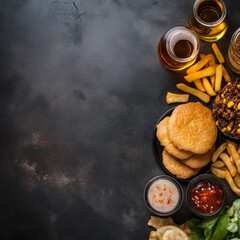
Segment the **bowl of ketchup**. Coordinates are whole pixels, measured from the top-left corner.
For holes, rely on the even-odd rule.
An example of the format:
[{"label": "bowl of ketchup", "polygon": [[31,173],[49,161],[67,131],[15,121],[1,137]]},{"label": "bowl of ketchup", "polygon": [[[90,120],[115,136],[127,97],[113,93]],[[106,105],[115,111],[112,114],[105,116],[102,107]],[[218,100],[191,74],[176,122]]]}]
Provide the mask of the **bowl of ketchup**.
[{"label": "bowl of ketchup", "polygon": [[226,194],[225,186],[222,180],[211,174],[203,174],[194,178],[189,184],[186,191],[186,197],[187,203],[191,211],[196,215],[200,217],[209,217],[214,215],[218,213],[223,207],[225,202]]}]

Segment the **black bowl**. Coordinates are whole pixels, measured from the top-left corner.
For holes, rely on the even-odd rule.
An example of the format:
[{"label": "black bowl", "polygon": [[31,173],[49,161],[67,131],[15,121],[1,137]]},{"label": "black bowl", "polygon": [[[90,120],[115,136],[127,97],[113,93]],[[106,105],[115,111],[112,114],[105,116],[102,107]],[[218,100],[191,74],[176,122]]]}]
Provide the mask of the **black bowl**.
[{"label": "black bowl", "polygon": [[[212,217],[213,216],[220,212],[223,207],[224,207],[226,198],[226,186],[222,180],[214,175],[210,174],[202,174],[202,175],[195,177],[194,178],[188,185],[186,191],[186,201],[188,206],[192,213],[199,217],[204,218]],[[222,191],[222,201],[220,206],[214,212],[210,213],[203,213],[194,208],[192,204],[191,205],[190,192],[193,186],[201,180],[210,180],[212,181],[219,186]]]},{"label": "black bowl", "polygon": [[228,139],[230,139],[235,142],[240,142],[240,139],[237,139],[229,135],[224,132],[222,132],[220,128],[218,127],[220,126],[217,126],[219,130],[220,133],[221,131],[221,135],[222,134]]},{"label": "black bowl", "polygon": [[[198,174],[190,178],[186,179],[182,179],[177,177],[170,172],[166,169],[163,163],[162,154],[164,147],[162,146],[161,145],[157,137],[156,136],[156,128],[159,122],[165,118],[165,117],[170,116],[175,108],[176,107],[174,107],[165,112],[160,118],[157,123],[154,130],[153,143],[153,148],[155,157],[158,163],[165,172],[169,175],[180,181],[185,182],[189,182],[196,176],[202,174],[210,173],[210,171],[211,163],[201,169]],[[216,149],[221,143],[221,136],[218,132],[218,136],[215,145],[216,145]]]},{"label": "black bowl", "polygon": [[[184,193],[181,185],[180,184],[180,183],[170,176],[166,175],[160,175],[151,179],[146,185],[144,191],[144,201],[148,209],[154,214],[161,217],[166,217],[171,215],[175,213],[179,210],[182,205],[184,197]],[[159,212],[153,208],[150,204],[148,200],[148,192],[152,184],[159,179],[165,179],[170,181],[177,187],[179,195],[179,200],[175,208],[168,212],[162,213],[164,212]]]}]

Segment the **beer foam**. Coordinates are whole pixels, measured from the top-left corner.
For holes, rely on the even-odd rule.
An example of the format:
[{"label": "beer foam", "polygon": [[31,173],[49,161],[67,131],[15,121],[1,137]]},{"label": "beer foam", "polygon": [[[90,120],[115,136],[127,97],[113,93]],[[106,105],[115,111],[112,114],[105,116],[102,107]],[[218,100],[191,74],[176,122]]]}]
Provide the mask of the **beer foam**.
[{"label": "beer foam", "polygon": [[182,29],[180,30],[176,30],[173,34],[169,36],[169,46],[172,53],[174,53],[174,47],[178,41],[182,40],[186,40],[192,43],[193,47],[193,52],[195,52],[197,48],[197,38],[191,32],[187,30]]}]

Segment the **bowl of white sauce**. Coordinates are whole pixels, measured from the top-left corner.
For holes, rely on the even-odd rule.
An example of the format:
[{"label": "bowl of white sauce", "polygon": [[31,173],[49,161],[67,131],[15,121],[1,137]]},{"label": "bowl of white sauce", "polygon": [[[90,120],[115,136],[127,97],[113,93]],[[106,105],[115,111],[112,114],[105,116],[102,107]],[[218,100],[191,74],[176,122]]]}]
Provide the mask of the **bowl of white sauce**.
[{"label": "bowl of white sauce", "polygon": [[183,202],[183,190],[180,184],[173,178],[167,175],[161,175],[156,177],[155,177],[148,182],[144,190],[144,200],[147,207],[151,212],[157,215],[162,217],[171,215],[178,211],[181,206]]}]

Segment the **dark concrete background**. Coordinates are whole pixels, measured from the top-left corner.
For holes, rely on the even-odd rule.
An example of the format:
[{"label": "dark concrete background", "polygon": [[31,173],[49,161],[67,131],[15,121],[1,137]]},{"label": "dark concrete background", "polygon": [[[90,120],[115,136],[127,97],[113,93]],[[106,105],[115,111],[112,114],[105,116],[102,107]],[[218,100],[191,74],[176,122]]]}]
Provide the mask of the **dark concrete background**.
[{"label": "dark concrete background", "polygon": [[[178,92],[174,84],[183,81],[183,73],[170,72],[160,65],[156,52],[158,40],[163,33],[174,25],[187,25],[187,19],[193,4],[194,0],[143,0],[139,1],[119,0],[69,0],[0,0],[0,115],[0,144],[0,207],[1,239],[49,239],[71,240],[76,239],[122,239],[147,239],[151,230],[146,224],[151,215],[143,203],[143,190],[147,181],[162,172],[153,155],[152,144],[153,129],[160,116],[169,108],[165,101],[166,91]],[[240,25],[240,6],[237,0],[225,1],[229,11],[229,28],[227,34],[218,42],[221,49],[225,54],[232,34]],[[179,224],[191,217],[185,203],[174,218]],[[201,42],[201,52],[206,53],[210,52],[210,44]],[[235,197],[229,189],[228,205]],[[192,96],[190,101],[197,101]]]}]

